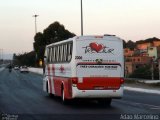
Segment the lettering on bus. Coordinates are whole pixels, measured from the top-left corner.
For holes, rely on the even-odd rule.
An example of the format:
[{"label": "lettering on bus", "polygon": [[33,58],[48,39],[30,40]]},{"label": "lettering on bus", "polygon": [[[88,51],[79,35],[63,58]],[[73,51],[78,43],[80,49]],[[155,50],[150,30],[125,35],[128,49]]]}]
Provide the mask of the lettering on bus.
[{"label": "lettering on bus", "polygon": [[82,56],[75,56],[75,59],[78,60],[82,60]]},{"label": "lettering on bus", "polygon": [[90,45],[82,48],[85,48],[85,54],[88,53],[101,53],[114,54],[113,51],[115,50],[112,48],[107,47],[102,44],[98,44],[98,43],[93,42],[89,44]]},{"label": "lettering on bus", "polygon": [[98,69],[96,68],[107,70],[117,70],[118,66],[116,65],[104,65],[106,66],[102,65],[104,66],[100,65],[80,65],[80,68],[94,68]]}]

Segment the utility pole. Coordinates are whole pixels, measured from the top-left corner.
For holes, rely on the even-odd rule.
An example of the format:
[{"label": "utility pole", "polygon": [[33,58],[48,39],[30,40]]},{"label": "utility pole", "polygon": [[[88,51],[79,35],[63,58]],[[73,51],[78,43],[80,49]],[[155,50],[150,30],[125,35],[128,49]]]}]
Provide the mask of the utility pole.
[{"label": "utility pole", "polygon": [[35,15],[37,14],[33,15],[33,16],[35,19],[35,36],[37,32],[37,19],[36,18],[40,15]]},{"label": "utility pole", "polygon": [[83,5],[82,0],[81,1],[81,36],[83,36]]},{"label": "utility pole", "polygon": [[153,81],[154,79],[154,68],[155,56],[153,56],[151,62],[152,60],[151,67],[151,75]]},{"label": "utility pole", "polygon": [[160,58],[158,61],[158,67],[159,69],[158,68],[159,72],[159,81],[160,79]]},{"label": "utility pole", "polygon": [[[35,15],[37,14],[33,15],[33,16],[35,19],[35,36],[37,33],[37,19],[36,18],[40,15]],[[35,53],[35,66],[37,66],[37,53]]]},{"label": "utility pole", "polygon": [[152,60],[152,69],[151,67],[152,75],[152,80],[154,80],[154,62]]}]

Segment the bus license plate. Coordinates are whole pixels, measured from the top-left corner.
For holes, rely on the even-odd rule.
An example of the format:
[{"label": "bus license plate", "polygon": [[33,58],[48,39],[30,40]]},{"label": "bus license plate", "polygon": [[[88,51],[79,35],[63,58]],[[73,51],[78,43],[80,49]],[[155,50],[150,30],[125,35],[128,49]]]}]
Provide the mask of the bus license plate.
[{"label": "bus license plate", "polygon": [[96,90],[101,90],[105,88],[101,86],[102,87],[98,86],[93,88]]}]

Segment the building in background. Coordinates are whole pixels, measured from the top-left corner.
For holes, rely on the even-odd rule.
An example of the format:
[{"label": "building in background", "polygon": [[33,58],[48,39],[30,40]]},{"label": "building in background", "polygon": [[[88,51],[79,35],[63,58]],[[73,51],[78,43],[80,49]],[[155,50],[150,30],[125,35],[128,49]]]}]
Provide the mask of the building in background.
[{"label": "building in background", "polygon": [[124,51],[124,55],[125,57],[129,57],[133,56],[134,52],[134,50],[130,50],[129,48],[125,48]]},{"label": "building in background", "polygon": [[125,65],[125,75],[128,76],[132,74],[135,70],[143,66],[147,66],[148,65],[152,67],[152,66],[157,69],[158,67],[158,61],[160,58],[160,39],[156,38],[150,38],[152,39],[148,39],[145,41],[138,41],[136,44],[136,48],[133,50],[128,49],[130,48],[126,48],[124,49]]},{"label": "building in background", "polygon": [[156,61],[159,57],[160,59],[160,47],[148,47],[148,51],[146,52],[148,52],[148,56],[151,57],[153,57]]},{"label": "building in background", "polygon": [[151,64],[152,60],[152,57],[146,56],[134,56],[130,57],[126,57],[125,60],[125,74],[128,75],[132,74],[135,70],[141,67]]}]

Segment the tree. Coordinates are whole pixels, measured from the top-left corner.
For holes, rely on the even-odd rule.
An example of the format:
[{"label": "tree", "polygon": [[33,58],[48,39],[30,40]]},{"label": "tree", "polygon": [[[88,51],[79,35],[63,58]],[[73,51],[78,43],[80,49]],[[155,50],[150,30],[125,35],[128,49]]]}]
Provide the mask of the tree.
[{"label": "tree", "polygon": [[126,42],[127,41],[123,40],[123,48],[126,48]]},{"label": "tree", "polygon": [[134,71],[129,77],[134,78],[140,78],[147,79],[151,79],[151,66],[147,65],[145,66],[141,66]]},{"label": "tree", "polygon": [[137,46],[136,45],[133,41],[129,40],[126,44],[126,48],[130,48],[131,50],[135,50],[133,49]]},{"label": "tree", "polygon": [[48,26],[43,32],[44,33],[40,33],[40,32],[35,35],[34,40],[34,44],[33,42],[34,49],[36,53],[37,58],[38,60],[41,59],[43,60],[45,48],[46,45],[57,42],[70,38],[75,36],[75,34],[68,31],[68,29],[67,31],[63,25],[56,21],[56,22],[53,23]]},{"label": "tree", "polygon": [[46,42],[46,44],[51,44],[52,43],[61,41],[72,37],[76,35],[75,34],[70,32],[69,31],[65,29],[65,27],[58,22],[54,22],[54,23],[48,26],[48,28],[46,28],[43,32],[44,38]]},{"label": "tree", "polygon": [[35,64],[35,52],[34,51],[30,51],[32,52],[21,54],[17,54],[19,55],[14,54],[13,57],[13,64],[15,65],[19,65],[22,66],[20,65],[34,66]]},{"label": "tree", "polygon": [[33,43],[35,54],[36,52],[36,59],[43,59],[44,53],[46,42],[44,39],[43,34],[39,32],[39,33],[36,34],[34,38],[35,42]]},{"label": "tree", "polygon": [[140,40],[135,43],[137,44],[150,43],[153,43],[153,41],[160,41],[160,39],[155,37],[151,38],[149,38],[145,40]]}]

